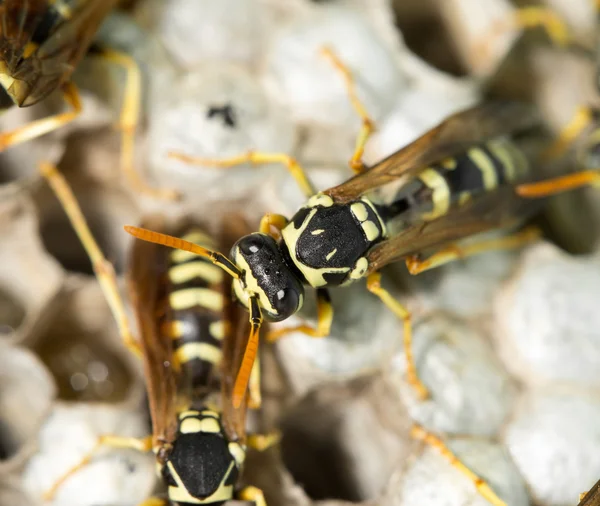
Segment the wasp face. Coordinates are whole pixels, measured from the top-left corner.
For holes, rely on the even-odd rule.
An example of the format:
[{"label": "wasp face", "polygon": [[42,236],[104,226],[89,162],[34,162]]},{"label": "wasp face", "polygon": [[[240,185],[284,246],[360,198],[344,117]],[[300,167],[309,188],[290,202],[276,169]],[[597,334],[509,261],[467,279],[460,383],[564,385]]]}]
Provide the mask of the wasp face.
[{"label": "wasp face", "polygon": [[234,489],[245,454],[244,448],[238,442],[229,442],[222,427],[219,414],[207,409],[201,411],[191,410],[180,414],[178,433],[166,458],[161,470],[162,477],[168,487],[169,499],[179,504],[222,504],[233,497]]},{"label": "wasp face", "polygon": [[297,312],[302,306],[304,293],[304,289],[301,281],[286,262],[278,245],[272,237],[261,233],[253,233],[242,238],[233,246],[231,254],[233,261],[243,273],[242,279],[234,280],[234,289],[237,297],[244,305],[248,306],[248,300],[251,295],[257,296],[261,307],[264,311],[266,317],[272,321],[282,321]]}]

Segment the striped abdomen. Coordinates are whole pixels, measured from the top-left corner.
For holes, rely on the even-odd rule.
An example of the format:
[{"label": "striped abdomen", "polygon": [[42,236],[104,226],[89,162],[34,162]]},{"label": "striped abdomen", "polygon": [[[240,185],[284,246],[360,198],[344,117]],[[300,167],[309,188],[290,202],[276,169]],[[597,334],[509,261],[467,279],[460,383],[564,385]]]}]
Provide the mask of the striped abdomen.
[{"label": "striped abdomen", "polygon": [[461,154],[444,160],[422,170],[415,179],[386,197],[377,207],[382,218],[386,223],[394,226],[412,224],[424,221],[430,221],[446,214],[452,205],[459,205],[480,194],[494,189],[501,185],[521,179],[526,175],[529,167],[525,155],[508,139],[497,139],[472,148]]},{"label": "striped abdomen", "polygon": [[[173,340],[173,363],[181,368],[182,386],[194,389],[213,389],[217,380],[222,353],[221,345],[224,333],[222,284],[223,280],[223,272],[209,261],[186,251],[175,250],[169,253],[166,274],[166,291],[162,304],[160,328],[165,338]],[[182,238],[207,248],[215,248],[214,243],[206,234],[197,229],[192,229]]]}]

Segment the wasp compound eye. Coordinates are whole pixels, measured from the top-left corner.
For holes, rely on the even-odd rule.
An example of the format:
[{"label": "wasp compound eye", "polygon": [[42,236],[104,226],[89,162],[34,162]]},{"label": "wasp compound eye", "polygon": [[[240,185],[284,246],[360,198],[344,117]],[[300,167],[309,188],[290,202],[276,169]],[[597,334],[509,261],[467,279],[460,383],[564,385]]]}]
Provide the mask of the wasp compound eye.
[{"label": "wasp compound eye", "polygon": [[255,233],[244,237],[237,242],[232,249],[232,259],[244,273],[245,288],[248,295],[254,294],[258,296],[260,304],[267,318],[272,321],[282,321],[297,312],[302,305],[304,289],[301,281],[286,262],[276,241],[270,236],[259,233]]},{"label": "wasp compound eye", "polygon": [[248,256],[253,255],[259,252],[264,247],[266,242],[264,238],[270,236],[264,236],[261,234],[256,233],[244,237],[238,241],[237,245],[239,246],[241,252],[244,256]]}]

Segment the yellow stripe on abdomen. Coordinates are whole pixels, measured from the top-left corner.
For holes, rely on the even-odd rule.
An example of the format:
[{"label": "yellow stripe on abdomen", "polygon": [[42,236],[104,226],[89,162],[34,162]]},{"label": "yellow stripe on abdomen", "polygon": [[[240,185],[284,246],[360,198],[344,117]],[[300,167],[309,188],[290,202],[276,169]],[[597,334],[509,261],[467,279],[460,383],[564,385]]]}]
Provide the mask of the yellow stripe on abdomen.
[{"label": "yellow stripe on abdomen", "polygon": [[219,365],[222,358],[222,353],[221,349],[210,344],[198,342],[193,342],[191,343],[186,343],[176,349],[174,352],[176,358],[180,364],[184,364],[190,361],[197,359],[205,361],[215,365]]},{"label": "yellow stripe on abdomen", "polygon": [[444,177],[435,169],[431,168],[427,168],[420,173],[418,177],[432,192],[431,198],[433,207],[432,211],[426,212],[421,215],[424,220],[432,220],[446,214],[450,206],[450,191],[447,183]]},{"label": "yellow stripe on abdomen", "polygon": [[481,172],[484,188],[487,190],[491,190],[497,187],[498,183],[498,176],[493,162],[487,154],[480,148],[472,148],[468,150],[468,155]]},{"label": "yellow stripe on abdomen", "polygon": [[221,311],[223,308],[223,295],[217,291],[205,288],[184,288],[171,293],[169,296],[169,304],[172,309],[180,311],[190,309],[196,306],[198,306],[215,311]]},{"label": "yellow stripe on abdomen", "polygon": [[199,261],[177,265],[169,269],[168,274],[170,281],[175,284],[183,284],[198,278],[201,279],[209,284],[216,284],[222,281],[224,272],[220,268],[206,261],[198,259]]}]

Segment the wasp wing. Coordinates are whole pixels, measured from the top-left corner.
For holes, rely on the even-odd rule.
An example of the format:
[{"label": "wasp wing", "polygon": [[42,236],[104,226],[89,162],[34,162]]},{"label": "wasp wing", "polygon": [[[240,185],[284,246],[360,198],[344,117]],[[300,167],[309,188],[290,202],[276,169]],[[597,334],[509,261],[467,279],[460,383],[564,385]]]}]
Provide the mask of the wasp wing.
[{"label": "wasp wing", "polygon": [[22,58],[28,44],[32,39],[48,9],[48,4],[47,0],[32,0],[25,2],[22,0],[4,0],[0,5],[0,55],[7,68],[10,73],[14,72]]},{"label": "wasp wing", "polygon": [[[138,325],[138,330],[143,351],[144,370],[152,421],[154,442],[168,442],[174,439],[177,423],[176,413],[177,403],[177,379],[172,363],[172,340],[161,338],[158,326],[158,316],[161,293],[161,283],[165,267],[165,249],[152,243],[137,240],[133,242],[130,260],[128,280],[130,299],[134,309]],[[163,224],[156,218],[143,224],[154,230],[161,230]]]},{"label": "wasp wing", "polygon": [[[40,101],[68,80],[76,66],[88,50],[100,25],[118,0],[78,0],[67,7],[71,9],[71,14],[61,21],[57,21],[52,25],[41,27],[38,4],[45,3],[45,12],[50,8],[47,1],[33,0],[32,4],[37,7],[33,11],[31,7],[23,8],[28,28],[33,29],[31,34],[17,28],[17,32],[21,34],[19,44],[27,37],[31,38],[41,28],[49,32],[34,52],[24,57],[24,47],[14,42],[8,42],[8,46],[14,51],[8,68],[12,77],[19,81],[27,83],[27,87],[15,87],[6,91],[13,94],[15,102],[20,106],[30,106]],[[3,33],[3,42],[11,40]],[[5,18],[15,14],[5,11]],[[10,23],[19,25],[18,20],[14,19]],[[25,3],[21,1],[11,0],[11,3]]]},{"label": "wasp wing", "polygon": [[446,214],[432,221],[408,226],[402,231],[393,237],[374,246],[367,255],[369,265],[367,274],[376,271],[388,264],[422,252],[429,249],[438,248],[469,236],[487,231],[514,226],[524,221],[541,209],[544,199],[526,199],[518,196],[513,186],[506,185],[500,187],[493,191],[480,195],[461,205],[453,208]]},{"label": "wasp wing", "polygon": [[531,128],[539,123],[538,115],[533,107],[520,102],[504,101],[494,101],[468,109],[450,116],[440,124],[424,134],[419,138],[362,173],[337,186],[325,191],[336,203],[345,203],[355,200],[369,191],[402,178],[408,181],[414,177],[423,169],[431,164],[463,152],[476,145],[494,138]]},{"label": "wasp wing", "polygon": [[[250,326],[248,310],[235,300],[232,294],[231,279],[225,279],[223,288],[224,300],[224,316],[226,323],[226,329],[222,345],[223,358],[222,363],[222,401],[223,423],[229,439],[245,442],[246,437],[246,422],[247,402],[242,402],[237,409],[233,404],[233,391],[250,333]],[[229,251],[235,242],[251,230],[241,215],[233,214],[224,217],[220,237],[220,245],[223,251]]]},{"label": "wasp wing", "polygon": [[593,487],[589,490],[579,502],[578,506],[600,506],[600,480],[595,483]]}]

